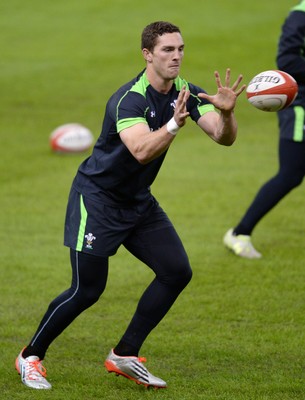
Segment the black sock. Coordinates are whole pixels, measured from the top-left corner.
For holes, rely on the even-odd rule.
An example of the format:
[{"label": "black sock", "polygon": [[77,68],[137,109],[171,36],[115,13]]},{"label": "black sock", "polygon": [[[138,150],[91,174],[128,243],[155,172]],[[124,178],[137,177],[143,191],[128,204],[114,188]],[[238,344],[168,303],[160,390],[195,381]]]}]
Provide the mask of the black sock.
[{"label": "black sock", "polygon": [[22,355],[23,356],[21,357],[26,358],[30,356],[35,356],[39,357],[40,360],[43,360],[45,355],[45,354],[41,352],[37,349],[34,349],[36,348],[32,346],[28,346],[23,350]]},{"label": "black sock", "polygon": [[119,356],[133,356],[138,357],[139,349],[135,347],[130,345],[123,341],[120,341],[117,346],[113,349],[114,353]]},{"label": "black sock", "polygon": [[250,236],[252,232],[252,229],[248,228],[242,224],[238,224],[233,230],[233,235],[237,236],[238,235],[246,235]]}]

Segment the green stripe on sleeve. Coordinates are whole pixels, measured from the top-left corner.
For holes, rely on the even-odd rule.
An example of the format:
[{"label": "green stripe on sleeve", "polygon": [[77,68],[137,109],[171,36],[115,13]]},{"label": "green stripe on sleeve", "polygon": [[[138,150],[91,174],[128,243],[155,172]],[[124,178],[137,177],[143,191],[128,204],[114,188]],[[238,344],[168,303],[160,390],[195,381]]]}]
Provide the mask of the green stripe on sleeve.
[{"label": "green stripe on sleeve", "polygon": [[135,125],[139,123],[143,123],[147,124],[147,120],[146,119],[141,117],[136,117],[138,118],[128,118],[120,120],[117,123],[117,131],[120,132],[124,129],[128,128]]},{"label": "green stripe on sleeve", "polygon": [[198,107],[198,112],[199,110],[200,116],[201,116],[208,112],[213,111],[215,111],[215,107],[211,104],[204,104],[206,105],[202,105]]},{"label": "green stripe on sleeve", "polygon": [[78,251],[82,251],[83,243],[85,232],[86,223],[87,219],[87,212],[83,201],[83,197],[84,196],[80,195],[80,208],[81,218],[78,235],[76,249]]},{"label": "green stripe on sleeve", "polygon": [[303,140],[304,120],[304,108],[300,106],[295,106],[294,109],[295,116],[295,120],[293,136],[293,140],[296,142],[302,142]]}]

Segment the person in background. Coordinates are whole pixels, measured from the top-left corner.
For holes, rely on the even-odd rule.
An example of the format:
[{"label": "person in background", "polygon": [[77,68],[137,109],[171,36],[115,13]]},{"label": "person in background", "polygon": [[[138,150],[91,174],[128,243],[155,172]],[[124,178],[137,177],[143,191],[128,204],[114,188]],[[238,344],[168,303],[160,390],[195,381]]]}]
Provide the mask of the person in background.
[{"label": "person in background", "polygon": [[262,218],[280,202],[285,196],[302,183],[305,173],[305,130],[304,126],[305,114],[305,0],[303,0],[291,10],[283,25],[276,58],[278,69],[288,73],[297,81],[299,89],[296,99],[288,108],[278,112],[279,130],[279,171],[260,188],[252,203],[236,226],[228,230],[223,239],[224,245],[238,256],[253,259],[261,258],[262,254],[254,248],[251,238],[254,229]]},{"label": "person in background", "polygon": [[[184,53],[184,43],[179,28],[169,22],[159,21],[150,24],[142,32],[142,51],[146,68],[112,95],[107,104],[101,133],[90,156],[80,165],[72,185],[66,212],[64,244],[70,248],[70,258],[72,269],[72,282],[70,287],[51,302],[29,344],[20,352],[15,364],[23,384],[35,389],[51,389],[51,384],[46,378],[46,371],[42,361],[50,345],[71,323],[80,313],[97,302],[106,287],[109,257],[113,256],[121,245],[154,272],[154,278],[142,295],[135,312],[125,332],[115,347],[111,349],[104,364],[107,370],[123,376],[147,387],[163,388],[167,386],[165,381],[151,374],[143,364],[145,359],[139,356],[140,349],[146,338],[168,312],[178,296],[191,280],[192,272],[185,249],[172,223],[151,192],[150,188],[156,177],[168,150],[189,117],[212,139],[219,144],[229,146],[236,140],[237,124],[234,113],[237,98],[246,86],[239,87],[242,75],[230,86],[230,69],[226,71],[225,81],[222,85],[219,73],[215,72],[217,94],[209,96],[203,89],[181,78],[179,73]],[[101,332],[93,333],[100,340]],[[130,269],[129,273],[132,277],[134,272]]]}]

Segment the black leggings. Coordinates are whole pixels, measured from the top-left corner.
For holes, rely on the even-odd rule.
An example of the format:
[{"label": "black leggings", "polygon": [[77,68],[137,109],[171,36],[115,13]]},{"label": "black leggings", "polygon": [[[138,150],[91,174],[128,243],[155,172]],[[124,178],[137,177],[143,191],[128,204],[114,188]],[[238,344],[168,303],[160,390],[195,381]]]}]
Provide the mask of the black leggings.
[{"label": "black leggings", "polygon": [[50,344],[80,313],[95,303],[103,292],[106,285],[108,273],[108,258],[102,258],[83,253],[79,253],[70,249],[70,257],[72,269],[72,280],[71,287],[62,293],[51,302],[30,344],[24,352],[24,357],[31,355],[36,355],[42,360]]},{"label": "black leggings", "polygon": [[[135,349],[139,349],[147,336],[166,314],[180,293],[191,279],[192,273],[187,256],[180,240],[173,228],[168,227],[157,232],[147,232],[144,240],[127,240],[124,244],[129,251],[146,264],[155,272],[156,276],[146,290],[140,300],[133,318],[122,339]],[[36,355],[42,360],[50,344],[79,314],[97,301],[105,289],[108,275],[108,258],[96,256],[71,250],[70,255],[72,270],[72,280],[71,287],[52,301],[37,330],[29,345],[24,352],[24,357],[31,355]]]},{"label": "black leggings", "polygon": [[252,203],[239,223],[234,230],[235,234],[251,235],[254,228],[261,219],[293,189],[302,183],[305,173],[305,142],[296,142],[284,139],[280,139],[279,146],[279,169],[277,174],[261,187]]}]

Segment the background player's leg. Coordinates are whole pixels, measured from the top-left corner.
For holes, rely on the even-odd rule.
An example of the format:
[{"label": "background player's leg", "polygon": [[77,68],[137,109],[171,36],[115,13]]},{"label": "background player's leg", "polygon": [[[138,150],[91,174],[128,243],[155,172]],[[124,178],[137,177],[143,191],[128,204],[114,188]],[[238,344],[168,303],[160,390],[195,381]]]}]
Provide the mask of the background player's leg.
[{"label": "background player's leg", "polygon": [[280,165],[278,173],[265,184],[261,187],[254,200],[239,223],[234,230],[234,235],[250,235],[257,224],[270,210],[294,188],[301,184],[305,173],[305,142],[294,142],[289,140],[281,139],[279,146],[279,161]]}]

